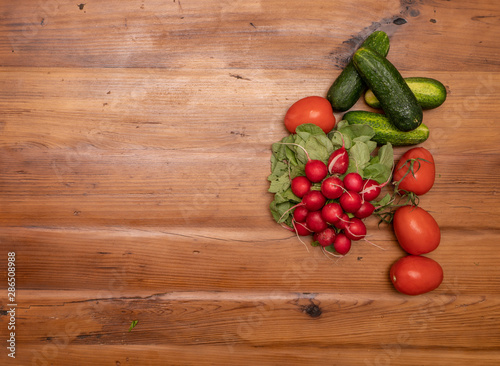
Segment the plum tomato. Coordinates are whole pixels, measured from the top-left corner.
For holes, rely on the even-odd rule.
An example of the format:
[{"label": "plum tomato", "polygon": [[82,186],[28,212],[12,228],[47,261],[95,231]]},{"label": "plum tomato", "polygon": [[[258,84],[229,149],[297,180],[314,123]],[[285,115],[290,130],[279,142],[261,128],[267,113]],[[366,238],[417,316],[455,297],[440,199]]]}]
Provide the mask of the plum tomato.
[{"label": "plum tomato", "polygon": [[426,149],[422,147],[415,147],[405,152],[399,160],[395,167],[393,176],[394,182],[398,183],[396,189],[415,193],[417,195],[422,195],[428,192],[433,186],[435,179],[435,163],[432,154]]},{"label": "plum tomato", "polygon": [[429,292],[439,287],[443,280],[443,270],[439,263],[430,258],[423,256],[409,255],[401,258],[392,265],[390,269],[390,278],[396,290],[403,294],[415,296]]},{"label": "plum tomato", "polygon": [[330,132],[336,125],[336,119],[333,113],[331,103],[326,98],[318,96],[309,96],[296,101],[286,112],[284,120],[285,126],[290,133],[295,133],[296,129],[299,125],[309,123],[314,124],[322,129],[326,133]]},{"label": "plum tomato", "polygon": [[393,221],[393,228],[397,239],[401,247],[409,254],[418,255],[429,253],[436,249],[440,243],[441,235],[439,226],[431,214],[419,207],[407,205],[398,208],[394,214]]}]

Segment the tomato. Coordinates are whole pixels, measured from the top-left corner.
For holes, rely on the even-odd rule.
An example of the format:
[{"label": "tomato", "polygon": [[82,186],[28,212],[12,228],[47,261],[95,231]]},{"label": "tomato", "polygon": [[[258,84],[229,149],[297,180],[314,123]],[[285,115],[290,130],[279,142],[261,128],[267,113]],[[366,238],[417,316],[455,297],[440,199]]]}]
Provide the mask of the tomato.
[{"label": "tomato", "polygon": [[292,105],[285,114],[284,122],[287,129],[290,133],[295,133],[296,127],[302,124],[309,123],[315,124],[319,127],[326,133],[330,132],[336,125],[336,119],[333,113],[332,107],[329,101],[325,98],[317,96],[310,96],[299,100]]},{"label": "tomato", "polygon": [[420,207],[407,205],[398,208],[394,214],[393,223],[394,232],[401,247],[410,254],[417,255],[429,253],[437,248],[440,242],[441,237],[440,228],[432,215]]},{"label": "tomato", "polygon": [[422,195],[428,192],[433,186],[435,179],[435,164],[432,154],[426,149],[422,147],[416,147],[407,151],[399,160],[394,170],[393,178],[395,182],[399,182],[397,189],[415,193],[417,195]]},{"label": "tomato", "polygon": [[443,277],[443,270],[439,263],[430,258],[422,256],[409,255],[400,259],[391,266],[390,271],[390,278],[396,290],[404,294],[415,296],[429,292],[437,288],[442,283]]}]

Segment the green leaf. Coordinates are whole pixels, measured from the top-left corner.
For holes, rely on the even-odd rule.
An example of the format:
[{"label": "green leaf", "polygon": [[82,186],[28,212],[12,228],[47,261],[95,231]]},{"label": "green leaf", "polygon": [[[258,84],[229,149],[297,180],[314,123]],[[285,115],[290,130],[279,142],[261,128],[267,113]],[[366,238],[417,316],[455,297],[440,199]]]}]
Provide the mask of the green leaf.
[{"label": "green leaf", "polygon": [[392,170],[385,165],[380,163],[375,163],[367,166],[363,171],[363,177],[372,179],[376,181],[380,184],[381,184],[387,181],[392,171]]},{"label": "green leaf", "polygon": [[295,143],[303,147],[304,148],[302,148],[298,146],[292,146],[289,148],[293,149],[298,166],[299,164],[305,165],[308,161],[308,160],[306,152],[304,151],[305,147],[306,141],[301,138],[298,134],[295,138]]},{"label": "green leaf", "polygon": [[389,193],[387,193],[383,198],[377,201],[376,202],[376,206],[380,206],[383,207],[387,205],[391,202],[392,198],[392,195]]},{"label": "green leaf", "polygon": [[345,149],[350,149],[352,145],[352,140],[353,136],[348,128],[348,124],[346,127],[341,127],[336,130],[340,133],[331,134],[331,138],[330,139],[335,147],[335,148],[339,148],[340,147],[344,144]]},{"label": "green leaf", "polygon": [[314,160],[320,160],[326,163],[330,155],[333,151],[333,145],[329,139],[324,136],[314,136],[307,140],[304,146],[308,152],[311,159]]},{"label": "green leaf", "polygon": [[329,246],[324,247],[325,250],[332,253],[336,253],[336,251],[334,249],[333,245],[329,245]]},{"label": "green leaf", "polygon": [[300,165],[292,166],[290,168],[290,178],[292,179],[298,176],[305,176],[305,165],[298,164]]},{"label": "green leaf", "polygon": [[133,320],[131,323],[128,331],[131,332],[135,327],[138,323],[138,320]]},{"label": "green leaf", "polygon": [[290,226],[292,225],[287,222],[290,221],[291,223],[291,218],[292,210],[289,209],[295,205],[291,202],[287,201],[288,202],[278,203],[274,200],[270,203],[270,207],[271,213],[275,221],[279,223],[280,222],[285,222]]},{"label": "green leaf", "polygon": [[389,143],[386,144],[386,145],[381,146],[378,152],[379,162],[384,165],[391,169],[392,169],[394,162],[393,146]]},{"label": "green leaf", "polygon": [[288,171],[288,165],[282,161],[276,161],[272,170],[272,173],[268,176],[267,180],[272,181],[276,180],[281,177],[284,173]]},{"label": "green leaf", "polygon": [[377,142],[370,140],[368,141],[366,141],[365,144],[367,145],[370,152],[370,154],[374,152],[378,145]]},{"label": "green leaf", "polygon": [[286,146],[285,150],[286,156],[291,165],[295,166],[299,165],[299,164],[296,157],[295,151],[292,147],[288,146]]},{"label": "green leaf", "polygon": [[370,139],[375,136],[375,132],[371,126],[367,125],[357,124],[353,124],[345,128],[349,128],[352,134],[353,138],[353,139],[358,138],[363,138],[368,137],[368,139]]},{"label": "green leaf", "polygon": [[[358,141],[349,151],[349,157],[350,161],[349,163],[350,167],[355,166],[359,172],[363,171],[369,163],[371,158],[370,151],[367,145],[363,142]],[[351,160],[353,161],[353,165],[351,165]]]},{"label": "green leaf", "polygon": [[272,193],[276,193],[279,192],[284,191],[289,188],[291,184],[289,176],[288,171],[284,173],[281,176],[276,179],[271,181],[268,191]]},{"label": "green leaf", "polygon": [[346,150],[352,147],[350,142],[351,140],[353,144],[357,141],[364,142],[370,140],[375,134],[374,129],[367,125],[351,125],[347,124],[337,129],[344,137]]},{"label": "green leaf", "polygon": [[290,201],[298,203],[302,200],[294,194],[293,193],[290,187],[286,190],[281,192],[281,191],[276,193],[274,197],[275,197],[274,202],[275,200],[277,204],[284,203]]},{"label": "green leaf", "polygon": [[275,143],[273,143],[271,147],[273,154],[276,158],[277,160],[281,161],[286,159],[287,157],[286,150],[288,145],[283,144],[286,143],[294,142],[294,137],[293,135],[289,135],[285,137],[279,142]]},{"label": "green leaf", "polygon": [[316,125],[312,124],[308,123],[310,124],[305,124],[299,125],[296,129],[296,134],[302,138],[303,140],[307,140],[312,136],[322,135],[326,136],[322,129]]}]

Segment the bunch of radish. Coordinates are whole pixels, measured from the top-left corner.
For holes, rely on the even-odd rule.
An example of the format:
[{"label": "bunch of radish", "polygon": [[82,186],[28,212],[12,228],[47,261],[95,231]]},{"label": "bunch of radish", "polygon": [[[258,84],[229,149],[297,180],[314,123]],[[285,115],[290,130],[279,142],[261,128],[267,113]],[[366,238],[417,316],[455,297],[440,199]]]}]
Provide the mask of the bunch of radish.
[{"label": "bunch of radish", "polygon": [[[328,160],[327,164],[320,160],[311,160],[308,153],[301,145],[291,143],[303,149],[308,159],[304,171],[306,176],[297,176],[291,180],[291,190],[297,197],[301,198],[301,202],[292,207],[293,212],[292,225],[297,235],[302,236],[312,235],[314,241],[324,248],[329,247],[329,252],[343,256],[350,251],[352,242],[364,239],[368,231],[363,220],[374,213],[376,207],[371,202],[378,197],[384,184],[380,184],[376,181],[368,178],[363,178],[357,171],[346,174],[349,164],[349,155],[344,145],[333,152]],[[320,183],[320,189],[314,189],[313,183]]]}]

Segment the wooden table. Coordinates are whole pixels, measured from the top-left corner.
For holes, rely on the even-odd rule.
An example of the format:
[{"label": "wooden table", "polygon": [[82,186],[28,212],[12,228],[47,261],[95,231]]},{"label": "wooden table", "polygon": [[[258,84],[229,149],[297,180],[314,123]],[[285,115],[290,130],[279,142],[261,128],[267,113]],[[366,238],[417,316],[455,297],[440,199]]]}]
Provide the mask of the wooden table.
[{"label": "wooden table", "polygon": [[[169,0],[78,2],[55,0],[19,0],[0,3],[0,161],[1,365],[500,365],[500,276],[498,247],[500,240],[499,156],[500,5],[493,1],[331,1]],[[423,115],[432,135],[423,145],[434,154],[437,166],[436,186],[420,199],[420,206],[431,212],[442,228],[441,246],[429,255],[441,264],[446,276],[440,288],[428,294],[411,298],[394,291],[387,273],[392,263],[403,255],[390,226],[377,226],[376,218],[366,220],[371,240],[385,250],[360,241],[348,256],[336,262],[326,258],[317,247],[307,250],[296,238],[273,221],[267,208],[273,196],[267,192],[271,144],[286,135],[282,120],[289,105],[308,95],[323,95],[362,40],[374,30],[385,30],[391,38],[389,58],[405,76],[427,76],[442,80],[449,92],[446,104]],[[15,314],[10,312],[7,283],[9,258],[15,259]],[[15,360],[9,354],[11,322],[14,326]],[[395,148],[396,159],[408,148]],[[354,108],[367,108],[362,100]]]}]

